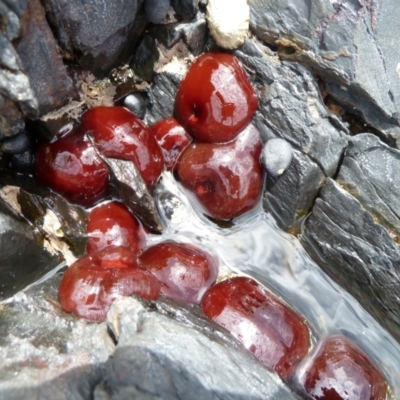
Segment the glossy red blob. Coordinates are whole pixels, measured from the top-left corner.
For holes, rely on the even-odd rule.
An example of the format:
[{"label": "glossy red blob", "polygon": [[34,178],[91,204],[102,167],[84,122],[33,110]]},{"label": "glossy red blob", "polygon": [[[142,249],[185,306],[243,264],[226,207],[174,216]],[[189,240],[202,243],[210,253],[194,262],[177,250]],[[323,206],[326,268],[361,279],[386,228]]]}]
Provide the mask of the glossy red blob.
[{"label": "glossy red blob", "polygon": [[176,98],[174,116],[187,132],[200,141],[213,143],[231,141],[250,122],[258,106],[258,100],[245,72],[235,57],[224,53],[207,53],[196,59],[181,83]]},{"label": "glossy red blob", "polygon": [[383,375],[368,357],[364,354],[362,350],[346,337],[339,335],[332,335],[324,338],[300,367],[298,373],[300,383],[304,389],[313,399],[322,400],[385,400],[387,395],[387,384]]},{"label": "glossy red blob", "polygon": [[222,144],[194,143],[188,146],[179,159],[176,168],[178,176],[183,185],[194,193],[209,215],[220,220],[228,220],[238,216],[253,208],[257,203],[261,194],[263,179],[263,173],[259,163],[259,158],[262,147],[259,132],[250,124],[234,141]]},{"label": "glossy red blob", "polygon": [[218,273],[216,261],[207,253],[191,245],[171,242],[164,242],[151,247],[139,256],[139,260],[142,266],[153,273],[161,283],[161,294],[177,300],[192,303],[200,303],[202,297],[206,290],[215,282]]},{"label": "glossy red blob", "polygon": [[89,253],[102,249],[111,245],[127,247],[133,252],[137,252],[143,243],[144,237],[140,224],[134,215],[121,203],[115,201],[101,205],[91,210],[88,216],[87,229],[88,243],[87,241],[86,252]]},{"label": "glossy red blob", "polygon": [[163,151],[164,158],[166,167],[168,170],[172,170],[179,156],[186,147],[191,143],[192,139],[181,125],[173,118],[169,118],[160,121],[153,125],[151,128],[157,140]]},{"label": "glossy red blob", "polygon": [[94,322],[104,321],[108,310],[112,302],[120,295],[125,296],[135,294],[147,299],[156,299],[160,292],[160,284],[152,274],[139,268],[135,254],[124,247],[111,246],[104,249],[85,256],[70,266],[64,275],[59,288],[59,299],[62,307],[65,311],[74,313],[78,316]]},{"label": "glossy red blob", "polygon": [[92,205],[97,201],[107,195],[109,188],[109,173],[107,167],[96,153],[90,142],[85,139],[83,134],[77,128],[51,142],[41,143],[36,154],[35,170],[36,176],[40,183],[47,186],[64,197],[71,202],[86,206]]},{"label": "glossy red blob", "polygon": [[279,374],[283,380],[288,380],[296,364],[307,354],[309,346],[309,330],[303,319],[298,316],[295,312],[275,296],[265,290],[254,280],[244,277],[237,277],[220,282],[210,288],[203,298],[202,303],[203,310],[206,315],[220,325],[224,327],[261,361],[266,366]]},{"label": "glossy red blob", "polygon": [[111,107],[99,106],[89,110],[82,115],[81,122],[83,132],[93,135],[97,147],[102,154],[107,157],[128,160],[132,161],[136,166],[140,172],[144,180],[149,187],[153,186],[157,181],[163,169],[164,163],[162,151],[150,129],[135,115],[123,107]]}]

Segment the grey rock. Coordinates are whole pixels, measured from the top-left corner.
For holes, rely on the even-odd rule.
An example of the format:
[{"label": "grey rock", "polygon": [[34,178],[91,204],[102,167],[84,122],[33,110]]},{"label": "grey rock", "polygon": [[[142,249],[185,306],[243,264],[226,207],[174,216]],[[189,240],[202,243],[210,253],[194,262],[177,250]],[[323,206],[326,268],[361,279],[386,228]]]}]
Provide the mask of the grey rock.
[{"label": "grey rock", "polygon": [[163,227],[155,202],[138,170],[133,162],[117,159],[107,158],[100,154],[100,158],[105,162],[110,172],[110,180],[111,192],[114,197],[124,202],[129,209],[136,215],[137,215],[144,224],[153,231],[157,232],[161,232]]},{"label": "grey rock", "polygon": [[2,306],[0,312],[0,356],[2,360],[0,367],[0,399],[27,399],[84,400],[92,398],[93,389],[103,378],[103,364],[113,352],[115,347],[107,332],[105,324],[93,324],[64,313],[58,303],[57,296],[61,273],[55,273],[44,283],[34,285],[25,291],[19,293]]},{"label": "grey rock", "polygon": [[38,115],[38,103],[27,76],[22,71],[21,61],[16,51],[11,43],[4,34],[0,31],[0,47],[2,50],[0,53],[0,93],[8,99],[14,102],[24,114],[34,117]]},{"label": "grey rock", "polygon": [[305,222],[301,240],[305,248],[317,264],[334,280],[355,297],[368,312],[386,329],[391,333],[396,340],[400,341],[400,311],[398,294],[400,289],[400,248],[393,240],[386,229],[375,222],[371,214],[363,208],[359,201],[332,180],[328,178],[317,199],[310,215]]},{"label": "grey rock", "polygon": [[286,140],[278,138],[274,138],[267,141],[263,148],[260,159],[261,163],[266,171],[270,176],[275,177],[282,175],[289,166],[292,161],[293,157],[293,150],[290,144]]},{"label": "grey rock", "polygon": [[281,62],[271,50],[252,40],[246,40],[243,46],[234,52],[247,69],[251,80],[258,93],[259,107],[253,121],[265,141],[275,138],[285,139],[294,149],[294,160],[285,174],[279,178],[268,177],[267,190],[265,196],[264,207],[273,214],[282,229],[296,233],[311,207],[325,176],[333,176],[336,172],[349,138],[347,127],[325,107],[315,80],[308,69],[296,63]]},{"label": "grey rock", "polygon": [[52,253],[43,246],[44,239],[40,233],[36,232],[28,222],[14,213],[7,204],[2,198],[0,201],[0,298],[3,299],[12,295],[46,274],[53,269],[63,260],[59,253]]},{"label": "grey rock", "polygon": [[143,96],[139,93],[133,93],[131,94],[130,94],[124,99],[123,104],[124,106],[140,118],[144,119],[146,112],[146,105]]},{"label": "grey rock", "polygon": [[145,0],[144,7],[146,16],[149,21],[155,24],[158,24],[164,20],[169,10],[170,6],[170,0]]},{"label": "grey rock", "polygon": [[[265,139],[280,137],[288,141],[293,147],[306,153],[313,161],[317,163],[327,176],[331,176],[335,173],[342,154],[347,144],[348,136],[347,128],[326,108],[322,100],[316,81],[308,69],[296,63],[280,62],[268,49],[264,48],[249,40],[235,53],[249,70],[253,71],[258,89],[259,107],[255,117],[255,124]],[[257,85],[258,80],[263,82]]]},{"label": "grey rock", "polygon": [[[20,26],[19,16],[16,13],[10,6],[11,4],[8,5],[2,1],[0,4],[0,23],[2,27],[2,31],[10,42],[15,39],[19,36]],[[20,2],[23,3],[25,2]]]},{"label": "grey rock", "polygon": [[309,64],[330,83],[329,87],[333,95],[353,112],[359,112],[368,123],[394,142],[400,138],[400,120],[399,116],[400,94],[400,85],[397,54],[398,50],[397,23],[396,15],[400,14],[400,3],[395,0],[373,2],[320,0],[313,2],[302,0],[292,5],[282,1],[250,0],[252,29],[259,38],[267,42],[278,46],[281,56]]},{"label": "grey rock", "polygon": [[103,77],[120,64],[129,60],[141,34],[146,26],[146,20],[139,11],[143,0],[118,0],[111,2],[103,0],[86,0],[82,1],[58,0],[45,0],[44,4],[49,18],[61,47],[71,56],[76,56],[82,68],[89,70],[99,77]]},{"label": "grey rock", "polygon": [[272,214],[280,228],[285,231],[289,231],[294,234],[300,233],[300,227],[312,207],[318,192],[325,180],[325,176],[317,164],[316,164],[305,154],[296,150],[293,153],[293,160],[287,171],[281,177],[274,177],[267,175],[267,184],[263,202],[264,209]]},{"label": "grey rock", "polygon": [[161,302],[155,305],[159,312],[147,309],[135,298],[122,298],[113,303],[108,316],[108,323],[118,342],[114,357],[106,363],[106,377],[103,384],[103,392],[108,393],[110,399],[118,399],[127,398],[125,393],[136,391],[151,398],[177,399],[297,399],[280,380],[276,374],[271,373],[225,331],[204,318],[193,307],[185,308],[168,301],[163,305]]},{"label": "grey rock", "polygon": [[400,177],[398,172],[400,168],[400,151],[392,148],[386,145],[375,136],[370,134],[360,134],[351,139],[342,164],[338,175],[336,179],[339,184],[350,193],[359,200],[363,207],[370,212],[377,222],[386,227],[394,240],[400,244]]},{"label": "grey rock", "polygon": [[180,73],[163,72],[162,73],[156,74],[153,81],[153,85],[149,88],[147,93],[148,97],[148,106],[146,118],[147,125],[150,125],[162,119],[172,117],[174,110],[174,103],[178,87],[184,75]]},{"label": "grey rock", "polygon": [[76,89],[72,80],[68,75],[59,52],[58,47],[51,30],[47,22],[45,12],[39,0],[28,0],[27,8],[21,20],[21,31],[20,38],[17,43],[16,47],[21,63],[22,69],[29,79],[30,84],[38,103],[39,115],[43,115],[67,104],[72,98],[77,96]]}]

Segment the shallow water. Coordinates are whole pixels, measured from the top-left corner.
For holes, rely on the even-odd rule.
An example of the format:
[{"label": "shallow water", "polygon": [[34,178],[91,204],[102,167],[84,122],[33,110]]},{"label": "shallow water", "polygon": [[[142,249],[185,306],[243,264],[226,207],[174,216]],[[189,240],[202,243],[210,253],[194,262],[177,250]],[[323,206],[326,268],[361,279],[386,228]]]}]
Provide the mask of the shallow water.
[{"label": "shallow water", "polygon": [[[295,237],[280,231],[271,216],[262,211],[261,201],[256,209],[237,219],[232,227],[222,228],[207,219],[202,213],[200,205],[194,200],[193,195],[180,186],[169,172],[165,172],[157,189],[158,205],[165,224],[164,234],[160,236],[151,236],[148,244],[154,244],[167,239],[200,244],[220,258],[220,278],[235,274],[245,274],[253,277],[279,296],[305,317],[309,324],[312,336],[312,346],[316,343],[320,337],[328,333],[342,333],[353,340],[370,356],[385,375],[393,392],[393,398],[400,398],[400,346],[359,304],[356,300],[336,284],[311,260]],[[171,197],[168,193],[172,194],[173,208],[168,208],[171,204]],[[165,214],[170,214],[168,219]]]}]

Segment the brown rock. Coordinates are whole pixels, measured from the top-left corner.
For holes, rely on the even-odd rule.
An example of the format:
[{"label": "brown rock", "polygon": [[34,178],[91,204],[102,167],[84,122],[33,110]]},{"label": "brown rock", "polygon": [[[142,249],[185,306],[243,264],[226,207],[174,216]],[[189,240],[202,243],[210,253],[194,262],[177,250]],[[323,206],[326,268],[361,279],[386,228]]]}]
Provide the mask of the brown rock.
[{"label": "brown rock", "polygon": [[71,97],[76,96],[76,90],[71,79],[68,75],[57,47],[57,43],[47,22],[44,9],[39,0],[29,0],[26,10],[21,20],[21,34],[16,46],[17,51],[21,61],[23,70],[29,78],[31,86],[38,101],[39,105],[39,114],[42,115],[63,106],[67,104]]}]

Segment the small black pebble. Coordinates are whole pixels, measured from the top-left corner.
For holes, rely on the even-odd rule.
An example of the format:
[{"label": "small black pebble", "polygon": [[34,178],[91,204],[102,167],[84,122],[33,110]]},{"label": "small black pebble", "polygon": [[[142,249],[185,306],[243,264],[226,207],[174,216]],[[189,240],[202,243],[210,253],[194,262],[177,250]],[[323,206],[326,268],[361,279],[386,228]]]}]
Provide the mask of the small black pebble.
[{"label": "small black pebble", "polygon": [[12,155],[24,153],[26,151],[30,148],[30,142],[29,135],[24,131],[22,131],[17,134],[11,137],[5,139],[0,145],[0,150],[6,154]]},{"label": "small black pebble", "polygon": [[138,93],[128,95],[123,102],[123,106],[128,109],[138,117],[142,120],[145,116],[146,110],[146,105],[142,95]]},{"label": "small black pebble", "polygon": [[147,19],[151,22],[155,24],[157,24],[164,20],[169,10],[170,6],[170,0],[145,0],[145,11]]},{"label": "small black pebble", "polygon": [[26,151],[25,153],[12,155],[10,159],[10,165],[13,170],[18,173],[25,174],[33,174],[33,163],[34,159],[33,154],[31,151]]}]

